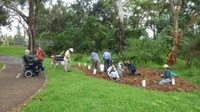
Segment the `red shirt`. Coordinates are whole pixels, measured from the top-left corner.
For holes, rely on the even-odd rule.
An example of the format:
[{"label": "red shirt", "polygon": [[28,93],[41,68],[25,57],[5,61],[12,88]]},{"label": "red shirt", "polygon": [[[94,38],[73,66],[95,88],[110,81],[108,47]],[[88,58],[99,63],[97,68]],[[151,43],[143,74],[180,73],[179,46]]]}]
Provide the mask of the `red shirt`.
[{"label": "red shirt", "polygon": [[43,50],[38,50],[40,49],[36,50],[37,56],[37,57],[39,60],[43,60],[44,59],[43,54]]}]

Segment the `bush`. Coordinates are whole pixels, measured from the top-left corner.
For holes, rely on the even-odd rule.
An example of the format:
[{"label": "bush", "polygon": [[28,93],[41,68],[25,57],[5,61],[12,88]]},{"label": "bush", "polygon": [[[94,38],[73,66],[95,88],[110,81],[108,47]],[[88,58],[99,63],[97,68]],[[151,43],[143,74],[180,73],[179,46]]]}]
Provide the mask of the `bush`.
[{"label": "bush", "polygon": [[129,59],[134,60],[135,63],[144,64],[150,61],[154,62],[158,64],[162,64],[165,63],[168,51],[167,48],[168,50],[167,46],[163,46],[160,41],[156,40],[153,40],[146,38],[142,39],[127,39],[126,42],[125,50],[122,55],[123,58],[125,59]]}]

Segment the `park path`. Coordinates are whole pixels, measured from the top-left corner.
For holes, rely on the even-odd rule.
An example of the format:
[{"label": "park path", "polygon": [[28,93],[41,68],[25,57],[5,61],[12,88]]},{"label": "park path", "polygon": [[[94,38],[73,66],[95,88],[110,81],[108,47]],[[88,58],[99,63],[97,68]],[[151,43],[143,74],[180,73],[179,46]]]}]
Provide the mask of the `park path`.
[{"label": "park path", "polygon": [[5,68],[0,71],[0,112],[6,112],[11,111],[17,107],[21,105],[26,101],[38,91],[43,88],[44,85],[46,81],[46,77],[44,73],[41,73],[41,75],[30,78],[24,78],[22,77],[23,69],[22,64],[22,60],[10,56],[2,55],[0,53],[0,61],[4,62],[5,64]]}]

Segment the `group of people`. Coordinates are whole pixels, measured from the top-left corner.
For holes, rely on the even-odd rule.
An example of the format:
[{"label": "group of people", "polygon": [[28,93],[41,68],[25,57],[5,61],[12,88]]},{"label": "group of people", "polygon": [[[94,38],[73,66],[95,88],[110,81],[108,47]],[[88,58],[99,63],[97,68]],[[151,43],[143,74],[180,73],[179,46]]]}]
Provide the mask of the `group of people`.
[{"label": "group of people", "polygon": [[[101,70],[100,65],[100,60],[97,51],[93,51],[91,54],[92,66],[92,70],[95,69],[97,69],[100,74],[105,71],[110,78],[115,80],[117,81],[123,76],[124,68],[124,64],[122,60],[118,60],[118,62],[115,67],[115,65],[112,62],[111,54],[110,54],[109,50],[107,50],[103,53],[104,67],[104,71]],[[172,75],[168,65],[166,64],[164,64],[163,68],[164,68],[163,72],[159,74],[163,79],[159,82],[159,85],[163,85],[171,83],[171,75]],[[44,68],[42,63],[44,59],[44,52],[40,46],[39,46],[37,50],[36,49],[36,54],[39,66],[39,67],[43,72]],[[66,72],[70,70],[69,65],[71,60],[70,56],[70,52],[73,52],[73,48],[70,48],[66,50],[64,57],[64,61],[65,61],[64,65],[64,69]],[[125,62],[129,71],[129,75],[136,75],[136,71],[137,69],[136,67],[131,60],[129,60]],[[28,50],[25,51],[25,56],[29,56],[30,58],[30,51]]]},{"label": "group of people", "polygon": [[[124,70],[124,64],[122,60],[119,60],[117,64],[116,63],[116,67],[112,62],[111,55],[109,51],[110,50],[106,50],[103,54],[104,66],[104,71],[108,73],[107,74],[110,78],[115,80],[117,81],[122,77]],[[93,51],[91,54],[92,66],[92,70],[95,69],[97,69],[100,75],[103,71],[100,68],[100,60],[98,54],[98,52],[97,51]],[[131,60],[128,60],[126,63],[128,67],[129,73],[129,75],[135,75],[135,73],[137,69],[135,65],[133,64]]]},{"label": "group of people", "polygon": [[[27,49],[25,52],[25,56],[29,57],[30,58],[35,58],[33,57],[37,56],[37,59],[38,65],[42,72],[43,71],[44,71],[43,63],[44,57],[44,51],[43,50],[39,45],[38,48],[37,48],[35,56],[31,55],[30,54],[30,50]],[[70,49],[67,49],[64,55],[64,59],[63,57],[64,63],[64,69],[67,73],[70,69],[70,64],[71,58],[70,57],[70,53],[73,52],[73,48],[68,48]]]},{"label": "group of people", "polygon": [[[106,50],[103,54],[104,65],[104,72],[105,70],[106,71],[108,76],[112,79],[116,80],[117,82],[123,75],[124,69],[124,65],[122,60],[118,60],[118,62],[115,66],[112,62],[111,59],[111,55],[109,51],[110,50]],[[164,78],[157,84],[161,85],[164,85],[172,83],[171,82],[171,75],[172,75],[168,65],[166,64],[164,64],[163,68],[164,68],[163,72],[160,73],[161,78]],[[103,72],[102,70],[101,72],[100,65],[100,61],[97,51],[93,51],[91,54],[92,64],[92,70],[95,69],[97,69],[100,74]],[[126,61],[126,64],[129,71],[129,75],[142,75],[139,73],[140,74],[136,74],[137,67],[135,66],[131,60],[127,60],[129,61]]]}]

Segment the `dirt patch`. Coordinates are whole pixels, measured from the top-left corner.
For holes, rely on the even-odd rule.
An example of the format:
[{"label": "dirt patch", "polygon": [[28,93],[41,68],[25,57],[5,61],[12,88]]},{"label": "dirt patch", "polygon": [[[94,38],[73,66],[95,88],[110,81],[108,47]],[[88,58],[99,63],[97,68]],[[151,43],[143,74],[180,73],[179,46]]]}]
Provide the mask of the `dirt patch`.
[{"label": "dirt patch", "polygon": [[[141,73],[141,76],[129,76],[128,74],[128,70],[125,70],[125,71],[122,78],[117,83],[125,84],[129,85],[143,88],[152,90],[163,91],[167,92],[170,91],[185,91],[198,89],[198,86],[191,83],[179,77],[178,76],[174,77],[176,85],[160,85],[158,84],[161,79],[162,81],[162,79],[158,74],[161,70],[150,68],[142,67],[138,67],[138,71],[137,69],[136,73]],[[112,81],[114,80],[110,79],[106,73],[106,72],[101,73],[103,74],[98,74],[98,73],[94,75],[93,72],[86,67],[82,66],[75,66],[79,69],[85,73],[86,73],[87,76],[96,77],[94,78],[99,78]],[[143,87],[142,84],[142,80],[146,79],[146,87]]]}]

